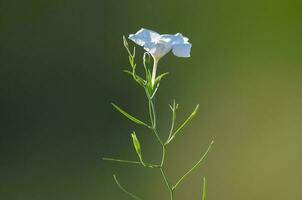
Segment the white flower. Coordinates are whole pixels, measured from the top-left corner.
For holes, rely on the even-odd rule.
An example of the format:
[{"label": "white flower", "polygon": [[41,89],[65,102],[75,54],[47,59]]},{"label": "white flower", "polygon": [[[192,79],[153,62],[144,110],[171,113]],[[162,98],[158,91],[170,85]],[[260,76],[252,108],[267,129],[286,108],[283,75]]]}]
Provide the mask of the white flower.
[{"label": "white flower", "polygon": [[158,33],[147,29],[141,28],[137,33],[128,35],[130,36],[128,37],[137,44],[144,47],[145,50],[151,54],[154,59],[158,61],[159,59],[165,55],[171,50],[175,56],[182,57],[190,57],[191,44],[188,42],[188,38],[183,36],[182,34],[178,33],[174,35],[166,34],[161,35]]},{"label": "white flower", "polygon": [[188,42],[189,38],[185,37],[180,33],[174,34],[175,35],[168,34],[164,34],[160,35],[159,33],[147,29],[141,28],[137,33],[129,35],[129,39],[133,41],[137,44],[143,47],[144,47],[145,50],[151,54],[154,60],[153,70],[152,75],[152,86],[154,86],[155,82],[157,66],[159,60],[170,51],[172,50],[173,54],[178,57],[190,57],[190,52],[192,45],[192,44]]}]

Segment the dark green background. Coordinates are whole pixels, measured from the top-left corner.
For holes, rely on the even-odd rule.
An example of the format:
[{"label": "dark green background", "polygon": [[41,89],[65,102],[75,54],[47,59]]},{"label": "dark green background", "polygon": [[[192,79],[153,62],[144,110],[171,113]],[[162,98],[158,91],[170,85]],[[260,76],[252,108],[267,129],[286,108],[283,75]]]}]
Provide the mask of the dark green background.
[{"label": "dark green background", "polygon": [[171,145],[168,154],[169,178],[174,181],[199,158],[211,139],[215,138],[215,145],[205,163],[180,186],[176,193],[176,200],[199,200],[201,195],[202,176],[208,176],[208,200],[302,200],[302,164],[302,4],[300,0],[229,0],[145,1],[141,0],[121,1],[87,0],[27,0],[0,0],[0,200],[115,200],[128,198],[114,184],[111,174],[116,173],[122,183],[145,199],[167,199],[167,191],[158,172],[112,163],[103,162],[99,159],[104,155],[128,159],[137,159],[130,140],[130,132],[135,129],[142,142],[144,156],[155,163],[160,157],[160,149],[151,134],[127,121],[111,108],[110,101],[115,102],[143,119],[147,119],[144,92],[120,71],[128,67],[127,55],[122,46],[121,36],[136,32],[141,26],[163,33],[173,33],[180,32],[189,37],[193,45],[191,58],[183,59],[168,55],[160,63],[159,72],[171,71],[168,78],[162,83],[157,101],[161,133],[169,127],[170,115],[168,105],[174,97],[180,104],[178,121],[182,120],[194,108],[195,104],[200,103],[200,113],[186,132]]}]

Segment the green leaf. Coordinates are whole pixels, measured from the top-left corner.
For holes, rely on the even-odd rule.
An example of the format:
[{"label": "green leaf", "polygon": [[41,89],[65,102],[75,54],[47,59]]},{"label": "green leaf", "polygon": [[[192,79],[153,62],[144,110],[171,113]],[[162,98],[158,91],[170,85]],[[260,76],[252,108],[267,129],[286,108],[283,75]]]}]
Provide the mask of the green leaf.
[{"label": "green leaf", "polygon": [[137,154],[142,164],[144,165],[143,158],[142,160],[141,146],[139,141],[134,131],[132,134],[131,132],[131,135],[134,147]]},{"label": "green leaf", "polygon": [[135,81],[139,84],[144,87],[146,85],[146,81],[141,77],[139,75],[135,74],[135,71],[132,72],[128,70],[123,70],[123,72],[125,72],[127,74],[131,75]]},{"label": "green leaf", "polygon": [[168,139],[167,144],[171,142],[174,138],[180,131],[183,128],[190,123],[190,122],[196,115],[199,108],[199,103],[194,110],[190,115],[183,123],[172,135],[172,136]]},{"label": "green leaf", "polygon": [[156,84],[160,82],[162,78],[169,74],[169,72],[164,72],[166,73],[160,74],[160,75],[156,77],[155,84]]},{"label": "green leaf", "polygon": [[117,104],[111,103],[113,107],[119,111],[119,112],[132,121],[138,124],[143,125],[149,128],[150,126],[138,119],[129,114],[125,111],[116,105]]},{"label": "green leaf", "polygon": [[[107,161],[109,161],[116,162],[129,164],[142,165],[142,163],[139,161],[125,160],[113,158],[105,157],[103,157],[102,160]],[[160,165],[155,164],[147,163],[146,164],[145,161],[143,166],[145,167],[152,168],[160,168]]]},{"label": "green leaf", "polygon": [[133,74],[134,73],[128,70],[123,70],[123,73],[124,71],[127,75],[128,74],[132,76]]},{"label": "green leaf", "polygon": [[160,75],[156,78],[154,86],[152,85],[151,81],[152,77],[151,79],[151,73],[148,69],[147,80],[147,84],[146,88],[147,86],[148,91],[147,95],[149,99],[152,99],[155,95],[159,87],[161,79],[165,76],[169,74],[168,72],[164,73]]},{"label": "green leaf", "polygon": [[203,179],[203,187],[202,200],[206,200],[206,190],[207,184],[205,176]]}]

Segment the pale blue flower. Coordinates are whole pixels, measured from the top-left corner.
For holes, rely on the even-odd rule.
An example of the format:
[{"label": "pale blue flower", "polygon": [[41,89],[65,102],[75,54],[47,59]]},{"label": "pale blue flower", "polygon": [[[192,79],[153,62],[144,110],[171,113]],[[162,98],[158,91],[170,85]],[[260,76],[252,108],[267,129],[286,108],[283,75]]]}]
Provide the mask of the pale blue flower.
[{"label": "pale blue flower", "polygon": [[192,45],[188,42],[188,38],[183,36],[181,33],[178,33],[173,35],[169,34],[165,34],[161,35],[159,33],[143,28],[141,28],[137,33],[128,35],[130,36],[128,37],[137,44],[144,47],[144,49],[152,55],[154,59],[158,61],[158,60],[172,50],[172,51],[175,56],[182,57],[190,57],[190,52]]},{"label": "pale blue flower", "polygon": [[192,44],[188,42],[189,39],[181,34],[182,33],[177,33],[173,35],[169,34],[162,34],[162,35],[154,31],[143,28],[141,28],[137,33],[129,35],[129,39],[133,41],[137,44],[143,47],[144,47],[145,50],[151,54],[154,60],[152,75],[152,85],[153,87],[155,83],[156,73],[158,62],[162,57],[172,50],[173,54],[178,57],[190,57],[190,53],[192,45]]}]

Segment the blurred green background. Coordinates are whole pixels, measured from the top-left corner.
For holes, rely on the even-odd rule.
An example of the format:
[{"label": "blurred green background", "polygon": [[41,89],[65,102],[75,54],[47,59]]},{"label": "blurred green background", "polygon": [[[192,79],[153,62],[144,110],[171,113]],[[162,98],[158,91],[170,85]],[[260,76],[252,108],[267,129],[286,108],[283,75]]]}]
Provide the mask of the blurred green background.
[{"label": "blurred green background", "polygon": [[[110,102],[115,102],[143,119],[147,119],[144,93],[122,70],[128,67],[128,58],[122,46],[122,35],[136,32],[142,26],[163,33],[173,33],[180,32],[189,37],[193,45],[191,59],[177,58],[170,54],[161,61],[159,71],[172,73],[162,82],[157,102],[162,137],[170,124],[169,104],[174,97],[180,105],[178,123],[185,118],[196,104],[200,103],[200,113],[182,136],[177,138],[168,151],[169,178],[174,181],[199,158],[213,137],[216,143],[205,163],[182,183],[176,193],[176,200],[201,200],[202,175],[208,178],[208,200],[285,200],[302,200],[302,166],[302,4],[301,0],[228,0],[147,1],[139,0],[118,1],[92,0],[27,0],[1,0],[0,5],[0,191],[0,200],[107,200],[129,199],[114,184],[111,174],[116,173],[122,184],[145,199],[167,199],[168,194],[159,172],[135,167],[101,161],[102,155],[128,159],[136,159],[129,133],[135,129],[142,143],[144,156],[155,163],[160,157],[160,148],[151,134],[129,122],[112,109]],[[141,57],[136,61],[141,64]]]}]

